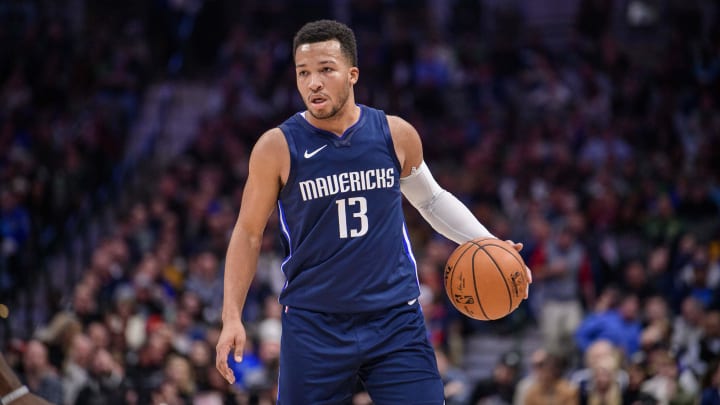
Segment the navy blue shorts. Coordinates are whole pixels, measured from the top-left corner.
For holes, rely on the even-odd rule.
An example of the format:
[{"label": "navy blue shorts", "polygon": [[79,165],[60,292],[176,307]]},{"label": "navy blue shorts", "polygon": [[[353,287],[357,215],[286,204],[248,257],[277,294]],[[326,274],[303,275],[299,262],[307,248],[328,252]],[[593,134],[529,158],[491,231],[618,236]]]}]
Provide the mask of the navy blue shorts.
[{"label": "navy blue shorts", "polygon": [[438,370],[433,348],[429,343],[422,313],[418,303],[414,302],[378,312],[354,314],[334,314],[313,312],[292,307],[285,310],[282,317],[282,329],[278,399],[280,405],[299,404],[306,405],[333,404],[350,404],[358,379],[362,382],[376,405],[394,404],[443,404],[443,386]]}]

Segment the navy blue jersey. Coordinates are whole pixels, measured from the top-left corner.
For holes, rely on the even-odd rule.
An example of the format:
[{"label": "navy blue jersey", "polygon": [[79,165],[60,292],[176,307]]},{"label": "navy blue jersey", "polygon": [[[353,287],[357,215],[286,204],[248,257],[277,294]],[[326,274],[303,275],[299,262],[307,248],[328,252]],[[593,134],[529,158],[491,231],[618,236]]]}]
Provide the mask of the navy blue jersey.
[{"label": "navy blue jersey", "polygon": [[280,219],[287,255],[281,266],[288,280],[279,298],[282,305],[329,313],[354,313],[380,310],[417,298],[419,293],[415,261],[412,253],[402,210],[402,197],[399,186],[401,168],[394,149],[386,116],[384,112],[361,105],[360,119],[341,136],[312,126],[299,112],[280,125],[289,146],[291,166],[286,185],[281,190],[278,203]]}]

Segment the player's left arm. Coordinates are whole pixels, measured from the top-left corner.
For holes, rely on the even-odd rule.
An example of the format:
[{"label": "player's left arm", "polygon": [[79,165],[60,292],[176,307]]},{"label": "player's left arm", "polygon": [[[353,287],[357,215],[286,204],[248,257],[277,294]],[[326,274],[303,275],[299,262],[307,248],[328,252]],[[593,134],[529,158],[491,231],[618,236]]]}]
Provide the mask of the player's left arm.
[{"label": "player's left arm", "polygon": [[[496,238],[472,213],[468,208],[453,195],[440,186],[434,178],[423,160],[422,143],[417,130],[410,124],[401,118],[394,116],[387,117],[397,157],[401,165],[400,187],[403,194],[433,228],[447,238],[459,244],[478,238]],[[523,244],[509,241],[518,252],[522,249]],[[530,272],[528,268],[528,279],[532,280]]]},{"label": "player's left arm", "polygon": [[421,214],[426,221],[437,231],[449,239],[459,244],[478,238],[496,238],[472,213],[469,209],[452,194],[443,189],[433,177],[429,169],[423,160],[423,156],[421,140],[416,129],[406,121],[398,117],[388,115],[388,121],[397,157],[401,165],[400,189],[408,200]]}]

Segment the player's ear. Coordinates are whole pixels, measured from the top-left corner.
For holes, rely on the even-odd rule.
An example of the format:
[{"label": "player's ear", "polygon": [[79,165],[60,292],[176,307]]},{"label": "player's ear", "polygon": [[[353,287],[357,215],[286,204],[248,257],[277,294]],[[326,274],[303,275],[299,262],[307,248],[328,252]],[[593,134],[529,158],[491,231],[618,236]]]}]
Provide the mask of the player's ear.
[{"label": "player's ear", "polygon": [[350,81],[352,85],[356,84],[359,78],[359,69],[356,67],[352,67],[349,69]]}]

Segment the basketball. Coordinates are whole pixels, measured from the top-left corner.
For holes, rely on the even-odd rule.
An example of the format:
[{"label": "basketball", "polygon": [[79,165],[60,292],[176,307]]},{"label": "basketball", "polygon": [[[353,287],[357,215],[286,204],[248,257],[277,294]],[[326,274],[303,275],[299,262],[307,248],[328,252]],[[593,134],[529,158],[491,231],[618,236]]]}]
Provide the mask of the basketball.
[{"label": "basketball", "polygon": [[504,241],[491,238],[483,238],[466,242],[456,248],[447,260],[444,276],[446,291],[451,302],[460,312],[471,318],[479,320],[497,320],[513,312],[519,305],[524,298],[528,283],[524,261],[512,245]]}]

